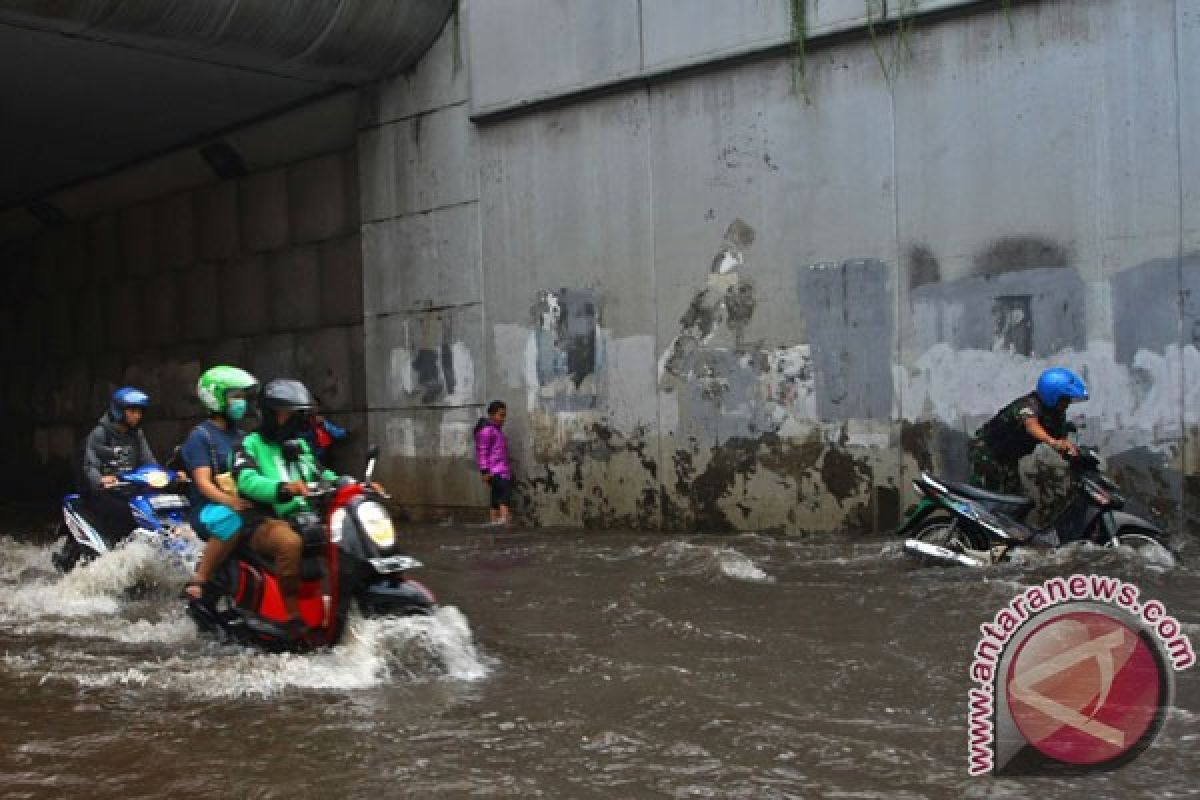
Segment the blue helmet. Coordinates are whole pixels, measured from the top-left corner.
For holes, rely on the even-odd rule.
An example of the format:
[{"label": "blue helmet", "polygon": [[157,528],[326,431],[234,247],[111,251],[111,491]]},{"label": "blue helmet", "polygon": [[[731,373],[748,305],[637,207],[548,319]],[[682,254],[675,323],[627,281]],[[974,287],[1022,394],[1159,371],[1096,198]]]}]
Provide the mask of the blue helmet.
[{"label": "blue helmet", "polygon": [[144,410],[149,406],[150,400],[149,396],[141,390],[133,387],[122,387],[114,392],[110,402],[109,413],[110,419],[114,422],[124,422],[123,411],[128,408],[139,408]]},{"label": "blue helmet", "polygon": [[1037,394],[1042,403],[1051,408],[1056,407],[1061,399],[1066,398],[1072,401],[1086,401],[1089,397],[1085,383],[1077,374],[1067,368],[1055,367],[1045,370],[1039,377],[1036,389]]}]

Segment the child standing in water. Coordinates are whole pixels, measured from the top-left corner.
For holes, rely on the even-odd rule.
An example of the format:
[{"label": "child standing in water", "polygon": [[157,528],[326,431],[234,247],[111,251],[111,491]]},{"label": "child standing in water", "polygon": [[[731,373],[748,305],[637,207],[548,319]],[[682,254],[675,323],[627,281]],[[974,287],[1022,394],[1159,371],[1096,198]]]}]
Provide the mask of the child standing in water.
[{"label": "child standing in water", "polygon": [[487,408],[487,417],[479,419],[474,430],[477,462],[483,482],[490,484],[490,520],[493,525],[507,525],[511,523],[512,474],[507,453],[507,441],[502,429],[506,419],[506,405],[500,401],[492,401]]}]

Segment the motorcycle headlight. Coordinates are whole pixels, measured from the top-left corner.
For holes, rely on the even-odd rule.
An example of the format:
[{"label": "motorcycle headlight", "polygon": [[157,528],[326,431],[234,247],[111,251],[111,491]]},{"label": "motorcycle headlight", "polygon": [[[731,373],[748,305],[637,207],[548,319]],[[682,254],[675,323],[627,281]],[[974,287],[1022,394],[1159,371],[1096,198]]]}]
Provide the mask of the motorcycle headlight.
[{"label": "motorcycle headlight", "polygon": [[358,521],[366,535],[379,547],[384,549],[391,548],[395,542],[395,530],[391,518],[383,506],[375,502],[363,502],[356,509]]},{"label": "motorcycle headlight", "polygon": [[163,471],[154,470],[147,473],[145,477],[147,483],[150,487],[157,488],[162,488],[168,485],[169,481],[169,477],[167,473]]}]

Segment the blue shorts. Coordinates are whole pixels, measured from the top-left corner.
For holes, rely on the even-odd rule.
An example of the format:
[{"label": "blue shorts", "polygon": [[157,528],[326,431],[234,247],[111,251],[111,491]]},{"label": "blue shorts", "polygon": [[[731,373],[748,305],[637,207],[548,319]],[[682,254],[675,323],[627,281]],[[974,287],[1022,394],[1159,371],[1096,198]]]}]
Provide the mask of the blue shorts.
[{"label": "blue shorts", "polygon": [[206,539],[211,536],[223,541],[227,541],[235,536],[242,527],[243,521],[240,515],[235,511],[220,503],[207,503],[199,511],[192,522],[197,534]]}]

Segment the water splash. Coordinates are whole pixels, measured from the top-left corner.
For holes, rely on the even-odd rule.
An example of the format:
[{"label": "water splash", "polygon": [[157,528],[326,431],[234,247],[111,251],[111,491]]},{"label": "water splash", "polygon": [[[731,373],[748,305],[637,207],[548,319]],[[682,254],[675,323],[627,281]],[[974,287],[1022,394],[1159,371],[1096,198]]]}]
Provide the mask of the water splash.
[{"label": "water splash", "polygon": [[186,574],[175,570],[163,560],[155,547],[141,540],[131,540],[101,557],[80,566],[64,576],[59,576],[49,560],[53,549],[0,540],[0,549],[4,554],[0,563],[0,584],[10,584],[11,589],[0,594],[0,620],[13,625],[58,617],[74,618],[115,614],[121,609],[122,597],[127,591],[137,587],[152,595],[171,594],[186,578]]},{"label": "water splash", "polygon": [[[465,617],[454,607],[444,607],[431,617],[351,619],[344,643],[331,649],[309,654],[266,654],[251,648],[203,642],[190,652],[131,663],[127,655],[85,659],[60,672],[46,671],[41,679],[66,681],[85,689],[134,686],[212,698],[269,697],[294,689],[341,691],[364,690],[396,683],[411,683],[441,679],[471,682],[484,679],[491,670],[476,649]],[[47,664],[37,661],[27,664],[32,670],[45,670]]]},{"label": "water splash", "polygon": [[0,666],[10,672],[36,677],[39,681],[63,681],[85,689],[135,686],[211,697],[268,696],[290,689],[349,690],[366,689],[393,682],[438,679],[478,682],[491,672],[486,658],[478,652],[466,617],[457,609],[447,605],[428,617],[382,618],[350,617],[342,645],[313,654],[265,654],[250,648],[218,644],[198,634],[176,594],[189,573],[180,564],[166,558],[156,543],[136,538],[63,576],[54,571],[50,558],[53,549],[0,539],[0,620],[8,634],[25,637],[57,635],[53,657],[46,657],[37,644],[19,657],[6,656]]},{"label": "water splash", "polygon": [[684,574],[715,579],[729,579],[757,583],[773,583],[776,579],[764,571],[750,558],[734,548],[706,545],[696,545],[679,541],[669,541],[655,548],[652,552],[655,557],[665,560],[667,566],[678,570]]}]

